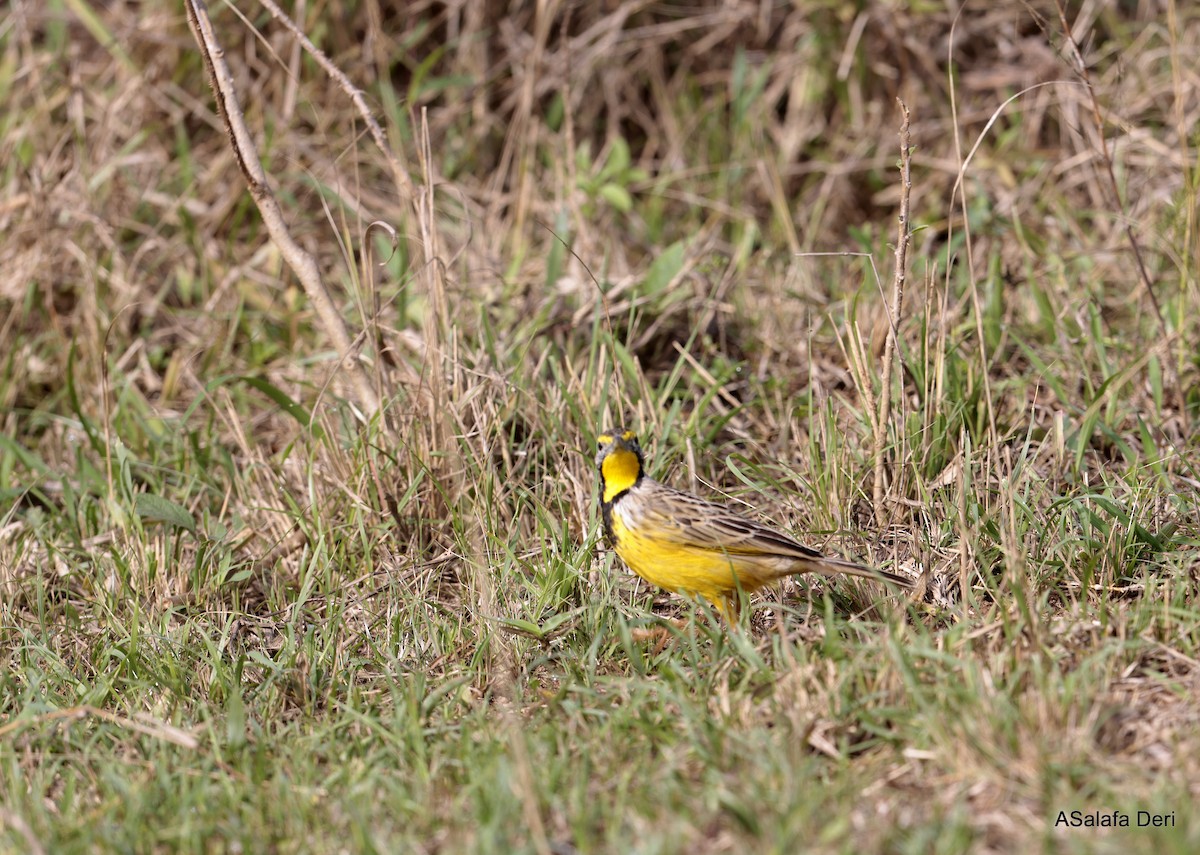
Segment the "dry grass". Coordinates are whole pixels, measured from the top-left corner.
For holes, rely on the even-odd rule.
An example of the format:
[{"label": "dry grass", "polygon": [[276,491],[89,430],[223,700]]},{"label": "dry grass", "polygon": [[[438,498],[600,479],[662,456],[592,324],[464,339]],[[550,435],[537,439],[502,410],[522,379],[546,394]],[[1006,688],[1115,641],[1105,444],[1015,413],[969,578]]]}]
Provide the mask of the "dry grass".
[{"label": "dry grass", "polygon": [[[0,847],[20,851],[796,851],[851,852],[1196,851],[1200,829],[1189,808],[1200,793],[1197,429],[1200,390],[1195,133],[1200,104],[1187,46],[1200,40],[1200,15],[1186,3],[1075,3],[1066,13],[1088,66],[1082,77],[1053,4],[1000,3],[908,13],[886,3],[558,4],[307,4],[299,27],[360,87],[388,135],[394,162],[375,145],[349,98],[259,5],[210,9],[267,172],[294,238],[320,261],[385,404],[367,420],[328,340],[247,195],[183,14],[175,4],[16,3],[0,13],[0,795]],[[662,478],[744,503],[822,546],[923,577],[926,597],[904,611],[862,585],[790,583],[753,610],[748,633],[728,633],[676,599],[649,593],[599,551],[591,454],[594,430],[618,422],[640,429]],[[898,96],[912,110],[914,232],[895,371],[882,383],[898,184]],[[1174,813],[1174,828],[1103,830],[1055,826],[1071,810]],[[652,608],[697,619],[664,650],[633,642]],[[875,412],[889,398],[882,503],[874,502]],[[396,228],[396,252],[366,230],[376,220]]]}]

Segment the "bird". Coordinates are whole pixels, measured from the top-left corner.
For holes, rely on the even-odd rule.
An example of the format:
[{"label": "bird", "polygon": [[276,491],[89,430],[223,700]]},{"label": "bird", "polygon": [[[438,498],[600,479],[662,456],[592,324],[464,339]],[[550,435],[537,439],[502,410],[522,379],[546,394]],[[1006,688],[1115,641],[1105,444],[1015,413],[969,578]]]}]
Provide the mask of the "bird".
[{"label": "bird", "polygon": [[768,526],[748,518],[724,506],[665,485],[645,474],[645,458],[634,430],[620,429],[598,434],[596,464],[600,479],[600,502],[605,536],[609,545],[631,570],[654,586],[686,595],[698,595],[711,603],[728,622],[736,619],[737,590],[749,593],[793,574],[811,573],[827,576],[851,575],[887,582],[906,590],[914,587],[913,582],[899,575],[821,553]]}]

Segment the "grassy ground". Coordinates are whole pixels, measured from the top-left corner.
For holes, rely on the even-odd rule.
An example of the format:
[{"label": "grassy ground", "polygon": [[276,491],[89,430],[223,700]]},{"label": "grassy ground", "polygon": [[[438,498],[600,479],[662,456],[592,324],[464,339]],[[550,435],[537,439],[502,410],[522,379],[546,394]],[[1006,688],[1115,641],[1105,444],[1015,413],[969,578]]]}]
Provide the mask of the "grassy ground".
[{"label": "grassy ground", "polygon": [[[0,14],[0,851],[540,852],[1193,852],[1200,848],[1200,525],[1200,289],[1197,282],[1197,78],[1187,48],[1200,40],[1200,9],[1178,2],[1072,4],[1065,12],[1087,64],[1083,75],[1053,4],[972,3],[959,15],[880,2],[649,4],[405,4],[403,15],[370,0],[299,4],[302,30],[364,91],[400,162],[391,170],[344,91],[255,3],[210,9],[272,184],[295,240],[317,256],[384,404],[371,418],[306,296],[269,239],[239,172],[180,5],[16,0]],[[910,603],[866,582],[794,580],[754,601],[736,632],[682,600],[647,590],[600,546],[592,460],[595,431],[621,422],[641,432],[657,477],[735,502],[822,548],[922,578],[922,594]],[[891,291],[900,186],[897,95],[913,111],[912,239],[903,305]],[[633,640],[665,616],[688,620],[666,647]],[[398,230],[397,252],[365,230],[376,219]],[[1130,828],[1070,827],[1078,819],[1126,817]],[[899,334],[894,369],[886,376],[888,317]],[[1138,828],[1139,810],[1172,824]]]}]

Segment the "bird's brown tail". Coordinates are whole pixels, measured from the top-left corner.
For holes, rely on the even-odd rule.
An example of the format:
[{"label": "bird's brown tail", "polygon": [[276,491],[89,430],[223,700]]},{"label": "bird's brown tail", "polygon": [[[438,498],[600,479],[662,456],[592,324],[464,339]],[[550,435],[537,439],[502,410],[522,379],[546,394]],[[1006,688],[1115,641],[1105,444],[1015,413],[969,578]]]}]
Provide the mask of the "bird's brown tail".
[{"label": "bird's brown tail", "polygon": [[913,580],[891,572],[859,564],[843,559],[831,557],[823,557],[807,563],[802,572],[811,572],[823,575],[851,575],[889,583],[906,590],[912,590],[915,584]]}]

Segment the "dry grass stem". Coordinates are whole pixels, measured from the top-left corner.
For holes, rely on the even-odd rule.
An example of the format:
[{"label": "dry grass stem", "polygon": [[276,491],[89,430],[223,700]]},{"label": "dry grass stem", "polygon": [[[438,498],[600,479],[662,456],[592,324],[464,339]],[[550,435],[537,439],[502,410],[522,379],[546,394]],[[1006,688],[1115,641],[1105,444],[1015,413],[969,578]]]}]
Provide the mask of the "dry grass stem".
[{"label": "dry grass stem", "polygon": [[904,287],[907,275],[907,251],[911,237],[910,200],[912,187],[911,164],[910,114],[906,105],[899,101],[902,117],[900,132],[900,181],[901,191],[896,244],[894,251],[894,272],[890,304],[886,307],[887,329],[881,364],[881,383],[879,399],[879,416],[875,423],[873,503],[876,521],[881,528],[887,525],[890,515],[885,503],[887,488],[886,458],[887,432],[890,421],[893,393],[891,383],[893,364],[897,357],[896,348],[899,327],[903,318]]}]

